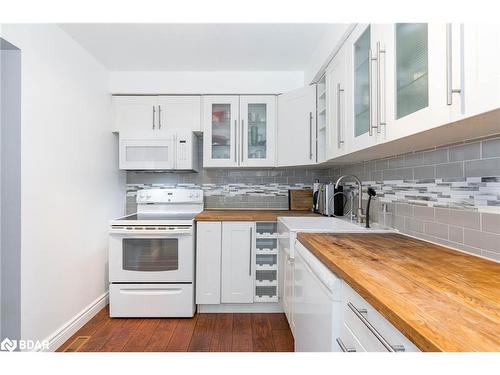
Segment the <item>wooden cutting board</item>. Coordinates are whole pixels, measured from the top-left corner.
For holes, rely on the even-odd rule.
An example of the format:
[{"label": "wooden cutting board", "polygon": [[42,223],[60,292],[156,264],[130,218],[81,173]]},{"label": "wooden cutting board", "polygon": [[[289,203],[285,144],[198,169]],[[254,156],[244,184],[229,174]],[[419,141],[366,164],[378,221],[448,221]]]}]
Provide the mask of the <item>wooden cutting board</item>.
[{"label": "wooden cutting board", "polygon": [[312,189],[304,189],[302,190],[289,190],[289,209],[292,210],[305,211],[309,211],[312,209],[313,201],[312,196],[313,198]]}]

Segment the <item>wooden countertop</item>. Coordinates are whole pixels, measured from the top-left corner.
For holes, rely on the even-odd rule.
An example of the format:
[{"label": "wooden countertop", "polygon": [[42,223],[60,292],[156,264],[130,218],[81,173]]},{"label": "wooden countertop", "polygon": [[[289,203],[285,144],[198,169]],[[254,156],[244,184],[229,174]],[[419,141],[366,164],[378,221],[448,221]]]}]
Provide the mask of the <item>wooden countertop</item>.
[{"label": "wooden countertop", "polygon": [[348,283],[388,320],[423,351],[500,351],[500,264],[399,234],[332,234],[298,233],[299,241],[336,274]]},{"label": "wooden countertop", "polygon": [[276,221],[277,217],[298,216],[320,216],[310,211],[280,210],[267,210],[263,209],[247,210],[241,209],[229,210],[212,210],[208,209],[203,211],[195,217],[195,221]]}]

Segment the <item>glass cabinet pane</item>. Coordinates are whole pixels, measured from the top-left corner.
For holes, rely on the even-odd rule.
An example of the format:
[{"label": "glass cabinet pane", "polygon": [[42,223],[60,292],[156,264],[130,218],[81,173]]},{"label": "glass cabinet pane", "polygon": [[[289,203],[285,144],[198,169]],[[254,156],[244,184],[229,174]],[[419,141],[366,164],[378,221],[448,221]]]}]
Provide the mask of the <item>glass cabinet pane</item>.
[{"label": "glass cabinet pane", "polygon": [[212,153],[212,159],[231,159],[231,104],[212,104],[212,147],[211,145]]},{"label": "glass cabinet pane", "polygon": [[123,239],[123,257],[122,266],[123,270],[149,272],[179,270],[178,239]]},{"label": "glass cabinet pane", "polygon": [[248,159],[266,159],[267,155],[267,105],[263,103],[252,103],[248,105],[248,146],[247,155]]},{"label": "glass cabinet pane", "polygon": [[355,135],[356,137],[364,134],[369,131],[370,112],[369,103],[370,86],[369,73],[369,55],[371,35],[370,27],[369,26],[356,42],[354,46],[354,93]]},{"label": "glass cabinet pane", "polygon": [[428,35],[427,24],[423,23],[401,23],[396,25],[396,90],[396,118],[398,119],[428,106],[429,102],[428,87]]}]

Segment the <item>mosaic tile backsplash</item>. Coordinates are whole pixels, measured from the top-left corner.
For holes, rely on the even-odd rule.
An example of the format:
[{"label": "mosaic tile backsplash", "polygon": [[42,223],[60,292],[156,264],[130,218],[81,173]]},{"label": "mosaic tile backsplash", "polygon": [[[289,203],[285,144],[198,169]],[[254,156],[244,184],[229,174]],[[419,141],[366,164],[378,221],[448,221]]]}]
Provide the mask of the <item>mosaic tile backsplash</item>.
[{"label": "mosaic tile backsplash", "polygon": [[[152,187],[168,188],[173,187],[198,187],[203,188],[206,208],[269,208],[286,209],[288,205],[288,189],[311,188],[316,178],[322,182],[334,182],[342,174],[354,174],[363,181],[364,192],[369,185],[378,192],[372,207],[372,219],[416,237],[447,245],[495,260],[500,260],[500,136],[458,144],[345,166],[314,169],[310,168],[232,169],[200,169],[200,173],[167,173],[127,172],[127,212],[135,211],[136,190]],[[347,193],[352,184],[346,181]]]},{"label": "mosaic tile backsplash", "polygon": [[337,176],[344,174],[354,174],[362,180],[364,186],[372,186],[377,192],[377,200],[388,203],[395,202],[436,207],[445,207],[466,209],[500,213],[500,137],[459,144],[382,159],[362,163],[343,167],[329,169],[326,173],[326,180],[334,181]]}]

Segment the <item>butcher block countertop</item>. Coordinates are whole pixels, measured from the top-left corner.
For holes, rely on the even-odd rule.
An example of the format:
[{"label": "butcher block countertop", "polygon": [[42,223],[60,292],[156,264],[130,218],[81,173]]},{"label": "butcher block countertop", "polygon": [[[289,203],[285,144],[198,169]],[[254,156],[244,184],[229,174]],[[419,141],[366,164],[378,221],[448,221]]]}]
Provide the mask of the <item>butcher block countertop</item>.
[{"label": "butcher block countertop", "polygon": [[500,264],[399,234],[331,234],[299,233],[298,240],[338,276],[343,279],[388,320],[423,351],[500,351]]},{"label": "butcher block countertop", "polygon": [[276,221],[277,217],[298,216],[321,216],[310,211],[280,210],[268,210],[264,209],[246,210],[241,209],[229,210],[231,209],[223,210],[212,210],[208,209],[203,211],[195,217],[195,221]]}]

